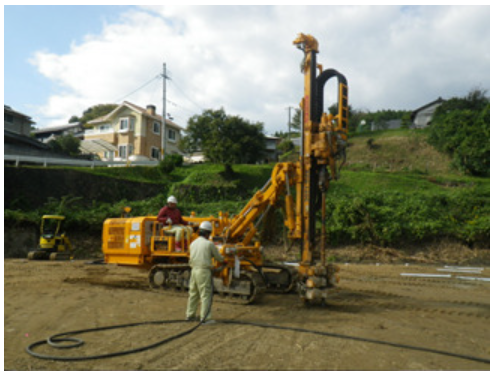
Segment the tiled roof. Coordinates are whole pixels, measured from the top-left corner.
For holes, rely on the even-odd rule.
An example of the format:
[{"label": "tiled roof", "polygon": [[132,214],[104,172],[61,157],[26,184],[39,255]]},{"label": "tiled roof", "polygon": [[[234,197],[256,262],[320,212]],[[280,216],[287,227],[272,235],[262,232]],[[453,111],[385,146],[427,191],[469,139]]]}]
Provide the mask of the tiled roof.
[{"label": "tiled roof", "polygon": [[52,126],[39,129],[33,131],[30,133],[37,134],[48,133],[71,129],[74,128],[81,126],[80,123],[71,123],[71,124],[55,126]]},{"label": "tiled roof", "polygon": [[437,99],[436,100],[424,105],[421,107],[417,109],[412,112],[412,116],[415,116],[418,112],[434,105],[440,104],[444,102],[444,100],[440,97]]},{"label": "tiled roof", "polygon": [[33,146],[37,148],[44,149],[50,149],[47,145],[40,142],[27,136],[16,133],[7,129],[4,129],[4,142],[7,143],[22,143]]},{"label": "tiled roof", "polygon": [[24,118],[30,122],[32,123],[36,123],[33,121],[32,121],[31,117],[27,115],[13,109],[9,106],[4,104],[4,112],[11,113]]},{"label": "tiled roof", "polygon": [[[106,121],[109,119],[118,111],[124,106],[125,106],[143,115],[154,119],[161,122],[163,117],[157,114],[153,115],[149,113],[146,109],[135,104],[125,101],[124,102],[107,115],[97,118],[88,122],[90,124],[95,124]],[[184,130],[182,127],[171,121],[167,119],[166,122],[167,126],[170,126],[178,130]]]}]

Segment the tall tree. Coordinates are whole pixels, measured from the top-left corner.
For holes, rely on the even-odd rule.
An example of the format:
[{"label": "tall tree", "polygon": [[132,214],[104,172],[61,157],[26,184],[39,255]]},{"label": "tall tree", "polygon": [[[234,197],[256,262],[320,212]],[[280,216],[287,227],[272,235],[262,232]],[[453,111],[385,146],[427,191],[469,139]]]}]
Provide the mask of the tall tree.
[{"label": "tall tree", "polygon": [[232,164],[243,163],[253,163],[261,159],[264,154],[265,144],[265,140],[262,123],[252,123],[238,116],[227,115],[223,108],[218,110],[207,109],[200,115],[196,115],[190,118],[186,130],[186,135],[183,139],[182,144],[183,149],[189,152],[197,151],[201,150],[210,161],[223,164],[227,173],[232,174]]},{"label": "tall tree", "polygon": [[452,156],[454,166],[466,173],[478,176],[489,176],[490,172],[490,102],[484,91],[475,88],[464,98],[453,98],[443,103],[435,112],[429,130],[428,140],[435,148]]}]

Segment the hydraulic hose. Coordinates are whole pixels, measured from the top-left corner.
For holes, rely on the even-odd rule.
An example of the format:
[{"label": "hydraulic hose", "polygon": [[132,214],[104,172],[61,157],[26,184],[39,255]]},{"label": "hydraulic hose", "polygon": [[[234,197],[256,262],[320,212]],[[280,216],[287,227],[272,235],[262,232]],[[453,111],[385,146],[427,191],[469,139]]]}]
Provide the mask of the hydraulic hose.
[{"label": "hydraulic hose", "polygon": [[[201,321],[189,329],[180,333],[146,346],[133,349],[99,355],[72,357],[68,357],[48,355],[41,354],[33,351],[36,347],[47,344],[55,348],[60,349],[77,348],[85,343],[82,339],[70,337],[74,335],[81,335],[85,333],[149,325],[159,325],[166,324],[183,323],[188,322],[183,320],[171,320],[153,321],[134,323],[80,330],[62,333],[54,335],[45,340],[40,341],[30,344],[26,349],[27,353],[36,358],[60,361],[79,361],[101,359],[127,355],[155,348],[192,333],[206,322],[206,318],[209,314],[211,310],[213,299],[213,292],[212,292],[207,312]],[[393,347],[419,351],[453,357],[483,363],[490,364],[490,359],[460,354],[429,348],[415,346],[399,343],[390,342],[335,333],[293,327],[243,321],[235,320],[218,320],[214,322],[219,324],[252,326],[262,328],[292,331],[363,342],[390,346]],[[212,275],[211,281],[212,291],[214,284]],[[72,344],[60,344],[63,342],[72,342]]]},{"label": "hydraulic hose", "polygon": [[[148,325],[155,325],[179,323],[184,323],[184,320],[166,320],[162,321],[154,321],[111,326],[67,332],[54,335],[47,339],[33,343],[26,348],[27,353],[36,358],[60,361],[79,361],[101,359],[127,355],[155,348],[192,333],[206,321],[202,321],[185,331],[152,344],[134,349],[104,354],[88,356],[69,357],[48,355],[38,353],[32,350],[39,346],[47,344],[55,348],[61,349],[68,348],[75,348],[80,346],[85,343],[80,339],[68,337],[74,335],[80,335],[86,333],[124,328]],[[300,332],[330,337],[357,341],[376,344],[385,345],[393,347],[419,351],[453,357],[483,363],[490,364],[490,359],[460,354],[429,348],[415,346],[399,343],[390,342],[335,333],[284,326],[243,321],[233,320],[217,320],[216,324],[237,325],[245,325],[263,328]],[[65,341],[74,342],[74,344],[68,345],[58,344]]]},{"label": "hydraulic hose", "polygon": [[[54,335],[45,340],[40,341],[33,343],[26,348],[27,353],[36,358],[60,361],[79,361],[100,359],[121,356],[136,353],[155,348],[187,335],[191,333],[201,326],[202,321],[193,327],[183,332],[149,345],[133,349],[122,351],[104,354],[88,356],[80,356],[70,357],[46,355],[35,352],[33,349],[39,346],[47,344],[55,348],[60,349],[76,348],[84,344],[83,339],[74,338],[68,336],[79,335],[86,333],[132,327],[148,325],[154,325],[180,323],[187,322],[183,320],[166,320],[162,321],[152,321],[119,325],[73,331]],[[73,342],[73,344],[60,344],[63,342]]]}]

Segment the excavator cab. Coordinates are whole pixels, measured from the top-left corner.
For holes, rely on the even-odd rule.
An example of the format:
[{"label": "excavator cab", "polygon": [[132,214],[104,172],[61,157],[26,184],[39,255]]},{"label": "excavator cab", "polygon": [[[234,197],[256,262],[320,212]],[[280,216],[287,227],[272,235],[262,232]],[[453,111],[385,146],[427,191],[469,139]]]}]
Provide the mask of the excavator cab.
[{"label": "excavator cab", "polygon": [[68,260],[72,258],[72,247],[70,242],[63,229],[63,224],[65,220],[65,216],[55,215],[44,215],[42,218],[40,228],[40,235],[39,244],[37,249],[28,253],[28,260]]}]

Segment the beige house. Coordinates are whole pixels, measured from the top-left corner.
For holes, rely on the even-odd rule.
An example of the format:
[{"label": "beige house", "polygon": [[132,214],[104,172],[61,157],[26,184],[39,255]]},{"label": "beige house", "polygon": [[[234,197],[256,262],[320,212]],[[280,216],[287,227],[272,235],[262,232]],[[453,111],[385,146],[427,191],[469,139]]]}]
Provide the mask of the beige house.
[{"label": "beige house", "polygon": [[[92,147],[94,152],[103,160],[128,160],[131,156],[157,160],[161,159],[162,149],[162,116],[157,114],[155,106],[149,104],[146,109],[125,101],[107,115],[88,122],[93,128],[85,131],[83,142],[88,149]],[[183,128],[171,121],[166,119],[165,150],[166,154],[182,154],[178,146]]]}]

